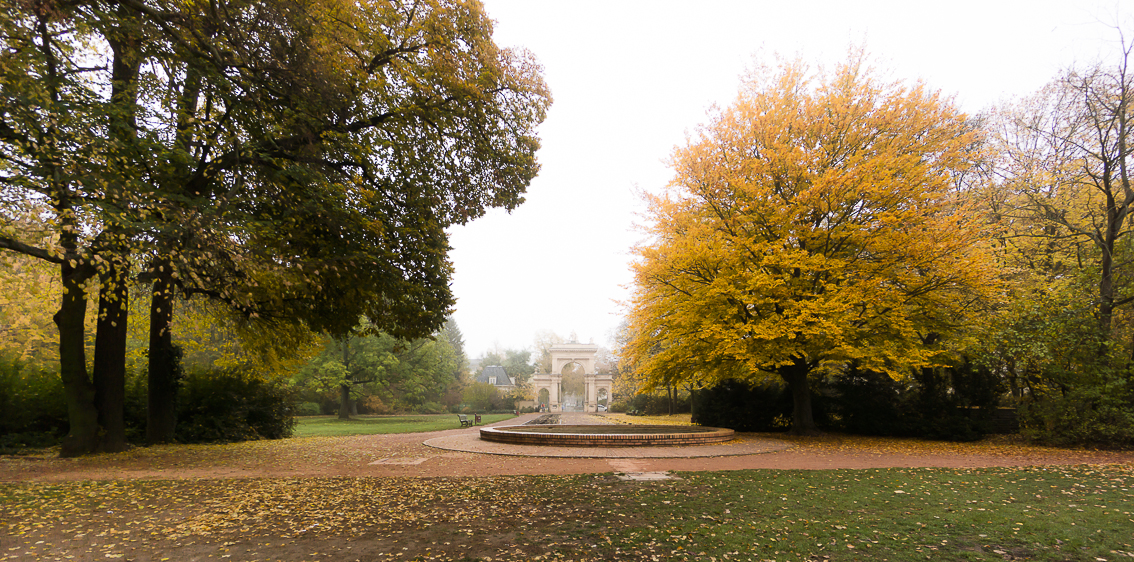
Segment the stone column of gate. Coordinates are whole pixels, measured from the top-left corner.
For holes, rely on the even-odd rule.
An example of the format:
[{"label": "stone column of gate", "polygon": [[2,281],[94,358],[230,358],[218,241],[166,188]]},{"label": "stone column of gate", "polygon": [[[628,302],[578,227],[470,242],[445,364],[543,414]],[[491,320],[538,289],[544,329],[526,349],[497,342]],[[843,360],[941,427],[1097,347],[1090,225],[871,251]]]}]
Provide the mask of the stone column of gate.
[{"label": "stone column of gate", "polygon": [[549,411],[561,411],[559,391],[561,384],[562,375],[553,373],[550,378],[549,401]]},{"label": "stone column of gate", "polygon": [[598,390],[602,388],[606,390],[608,412],[612,401],[612,390],[613,376],[609,374],[603,374],[601,375],[596,375],[595,380],[595,399],[596,409],[597,411]]},{"label": "stone column of gate", "polygon": [[584,412],[597,412],[597,391],[595,387],[595,380],[596,378],[594,374],[585,374],[584,379],[585,385]]}]

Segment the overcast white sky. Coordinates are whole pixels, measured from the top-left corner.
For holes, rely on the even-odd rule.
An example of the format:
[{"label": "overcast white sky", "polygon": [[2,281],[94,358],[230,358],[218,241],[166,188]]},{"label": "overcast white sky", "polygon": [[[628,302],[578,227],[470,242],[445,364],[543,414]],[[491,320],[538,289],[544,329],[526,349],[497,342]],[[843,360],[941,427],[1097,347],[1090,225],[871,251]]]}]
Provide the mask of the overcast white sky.
[{"label": "overcast white sky", "polygon": [[495,212],[451,232],[456,318],[471,358],[493,348],[530,348],[537,331],[547,330],[608,346],[624,311],[619,302],[628,298],[630,249],[641,237],[634,227],[643,208],[636,192],[662,189],[671,177],[664,160],[706,116],[711,105],[728,106],[738,90],[740,77],[755,58],[771,63],[773,53],[800,57],[816,65],[843,61],[849,45],[861,43],[896,78],[923,81],[955,97],[963,109],[974,114],[996,103],[1035,92],[1066,66],[1117,56],[1119,37],[1113,26],[1122,24],[1128,36],[1134,35],[1134,0],[956,0],[948,2],[824,0],[674,1],[484,0],[487,12],[496,22],[497,45],[528,48],[541,62],[555,101],[540,131],[542,171],[529,188],[526,202],[512,213]]}]

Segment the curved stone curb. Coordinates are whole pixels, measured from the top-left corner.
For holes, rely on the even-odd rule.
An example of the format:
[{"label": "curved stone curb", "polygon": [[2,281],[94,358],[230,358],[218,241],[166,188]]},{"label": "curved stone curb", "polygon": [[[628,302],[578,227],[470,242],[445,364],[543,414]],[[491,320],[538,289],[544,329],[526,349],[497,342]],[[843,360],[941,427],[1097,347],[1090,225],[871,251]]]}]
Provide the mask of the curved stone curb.
[{"label": "curved stone curb", "polygon": [[739,437],[727,443],[688,446],[640,447],[577,447],[521,445],[484,441],[474,432],[432,438],[424,441],[424,445],[444,450],[495,455],[562,458],[688,458],[753,455],[781,451],[792,447],[791,443],[770,439]]}]

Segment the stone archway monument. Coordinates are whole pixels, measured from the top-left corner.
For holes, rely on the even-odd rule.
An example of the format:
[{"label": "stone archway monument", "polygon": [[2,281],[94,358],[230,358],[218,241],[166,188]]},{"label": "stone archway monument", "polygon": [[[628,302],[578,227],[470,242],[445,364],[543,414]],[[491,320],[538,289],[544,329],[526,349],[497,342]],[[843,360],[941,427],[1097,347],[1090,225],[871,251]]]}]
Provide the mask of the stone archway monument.
[{"label": "stone archway monument", "polygon": [[541,390],[548,389],[548,405],[550,411],[561,411],[561,399],[560,392],[563,370],[570,364],[578,364],[584,370],[584,412],[597,412],[599,391],[605,390],[608,401],[612,395],[612,376],[608,374],[595,374],[595,356],[598,351],[598,345],[578,343],[573,336],[569,343],[552,345],[550,349],[551,361],[551,374],[536,374],[532,378],[535,393],[538,397]]}]

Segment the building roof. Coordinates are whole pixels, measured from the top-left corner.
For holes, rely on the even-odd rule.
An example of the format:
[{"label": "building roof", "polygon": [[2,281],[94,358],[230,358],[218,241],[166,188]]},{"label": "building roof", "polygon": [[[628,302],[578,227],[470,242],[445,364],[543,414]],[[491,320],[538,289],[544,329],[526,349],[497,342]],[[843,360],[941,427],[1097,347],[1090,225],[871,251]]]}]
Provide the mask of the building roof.
[{"label": "building roof", "polygon": [[513,383],[503,367],[498,365],[493,365],[485,367],[477,378],[477,382],[490,383],[491,377],[495,377],[495,386],[513,386]]}]

